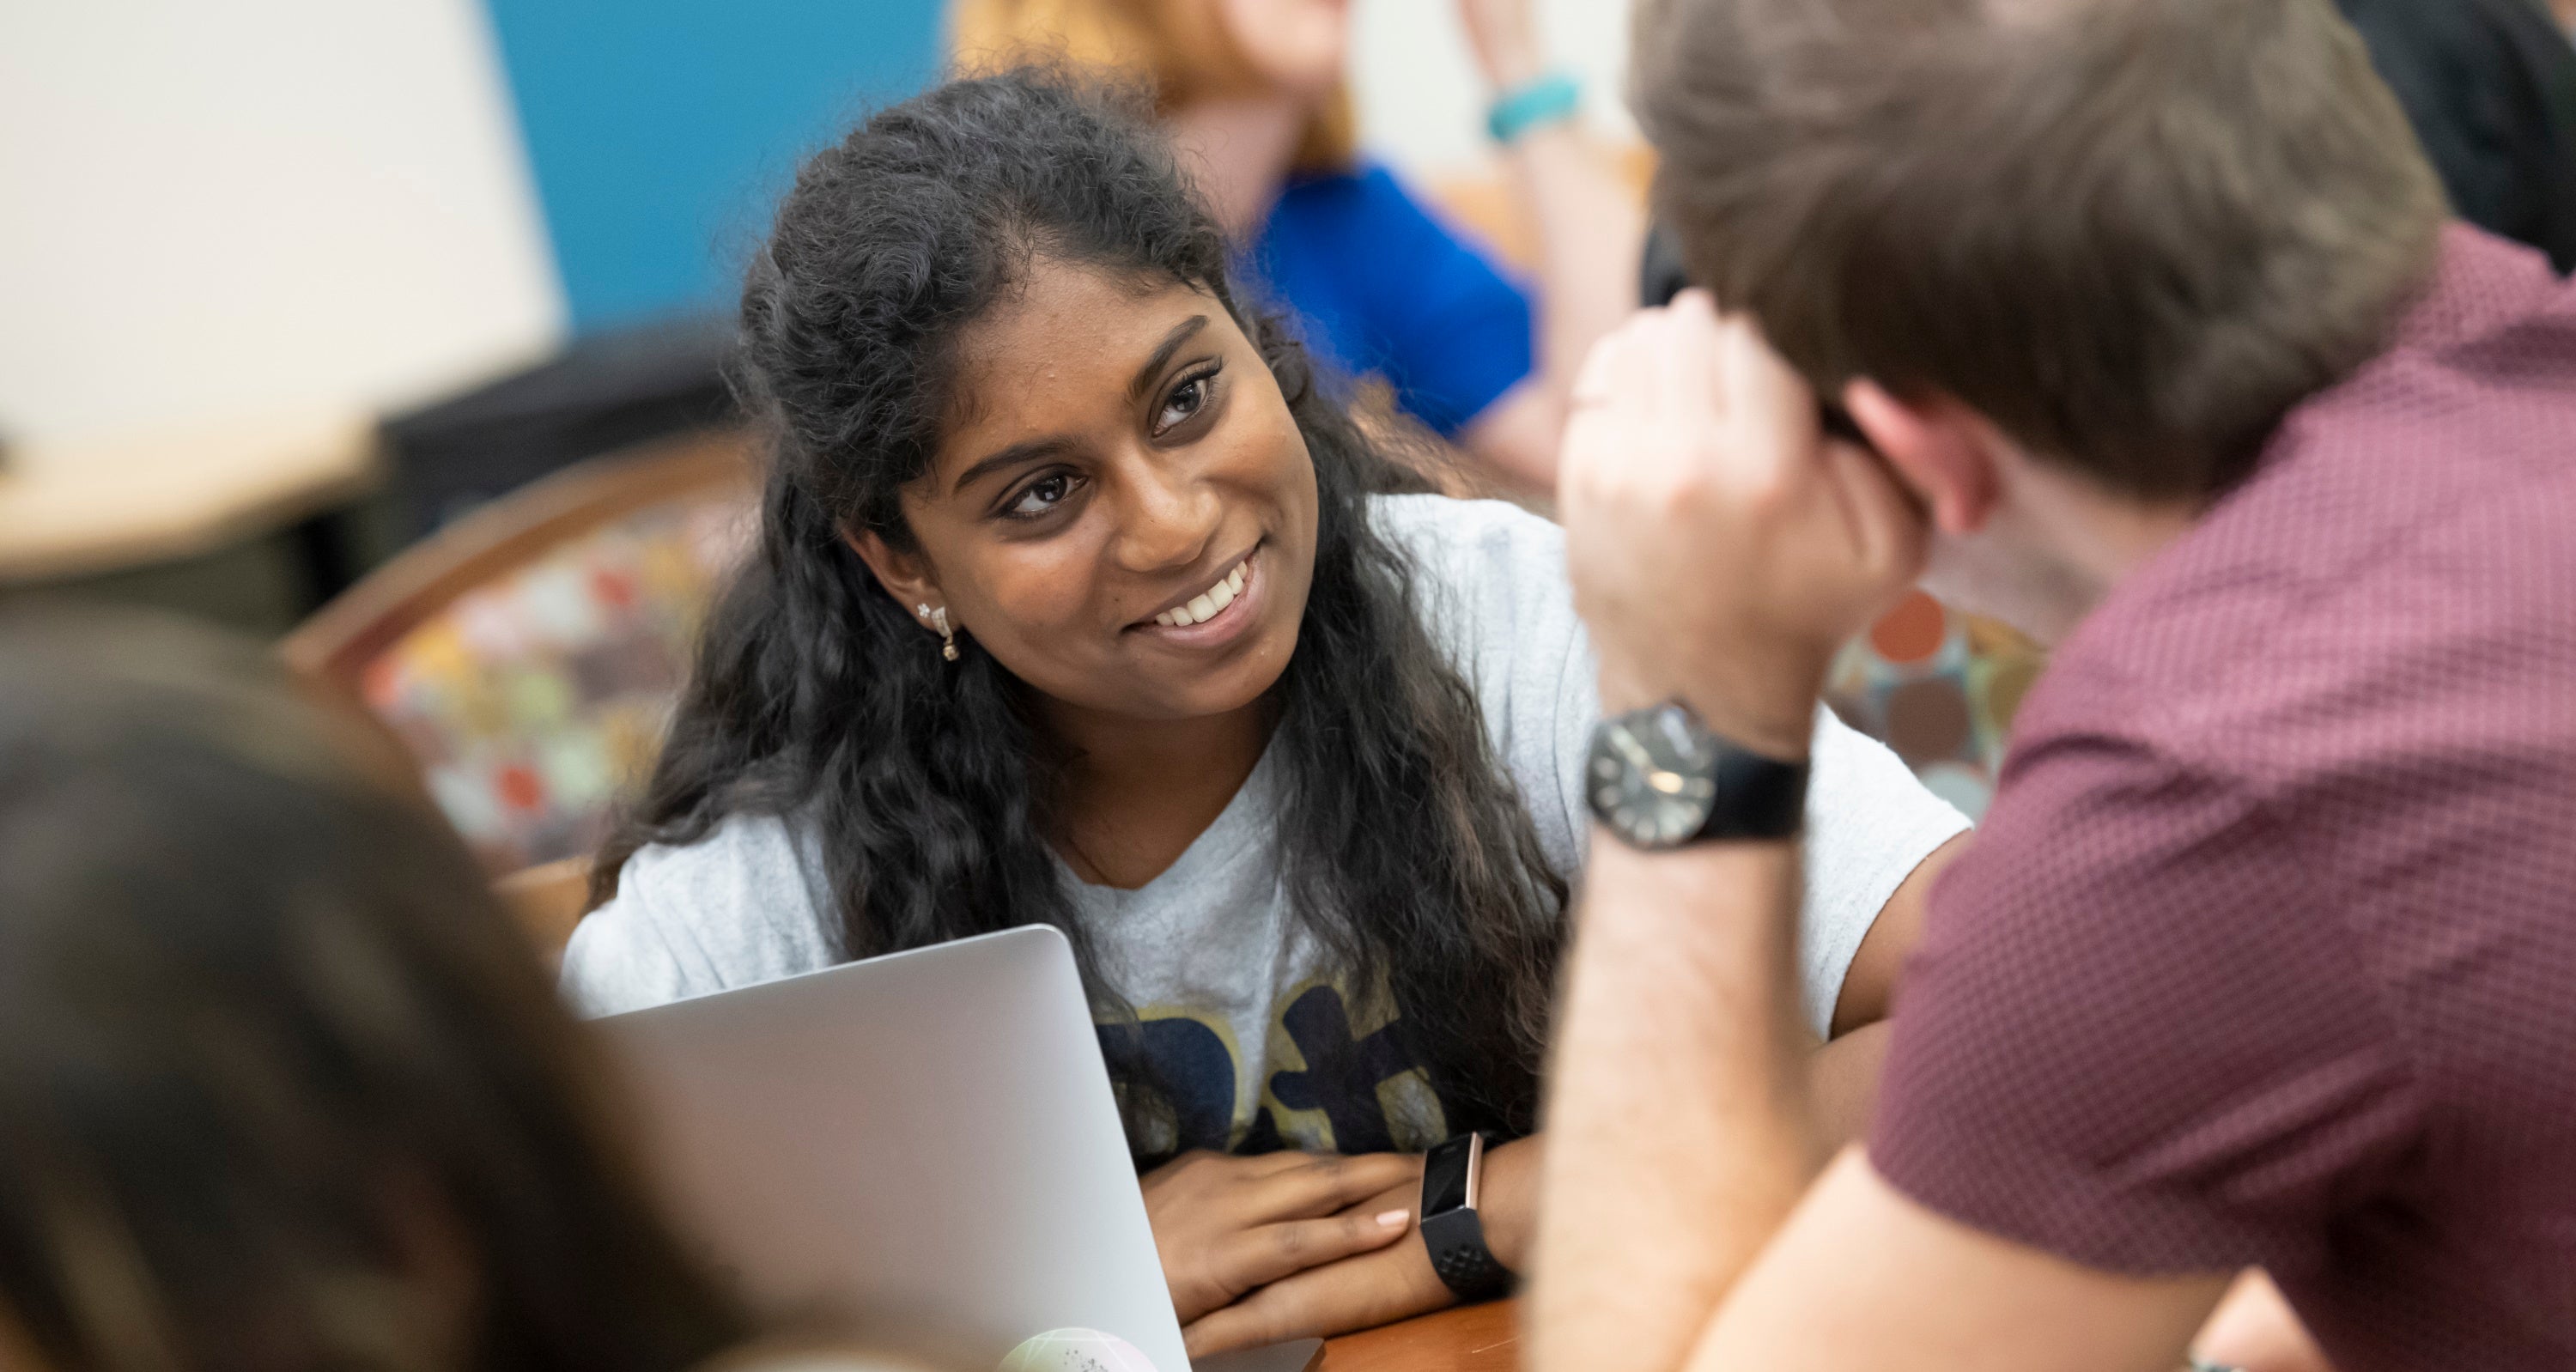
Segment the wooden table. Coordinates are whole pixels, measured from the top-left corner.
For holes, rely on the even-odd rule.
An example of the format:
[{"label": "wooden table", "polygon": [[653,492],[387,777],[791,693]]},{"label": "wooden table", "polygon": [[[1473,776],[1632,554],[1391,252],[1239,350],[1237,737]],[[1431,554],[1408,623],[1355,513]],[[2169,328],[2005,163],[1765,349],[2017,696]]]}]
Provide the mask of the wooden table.
[{"label": "wooden table", "polygon": [[31,445],[12,450],[0,472],[0,583],[55,580],[203,553],[239,539],[274,531],[364,493],[379,479],[372,417],[352,410],[328,409],[132,434],[72,445]]},{"label": "wooden table", "polygon": [[1327,1341],[1323,1372],[1517,1372],[1516,1303],[1501,1301],[1443,1311]]}]

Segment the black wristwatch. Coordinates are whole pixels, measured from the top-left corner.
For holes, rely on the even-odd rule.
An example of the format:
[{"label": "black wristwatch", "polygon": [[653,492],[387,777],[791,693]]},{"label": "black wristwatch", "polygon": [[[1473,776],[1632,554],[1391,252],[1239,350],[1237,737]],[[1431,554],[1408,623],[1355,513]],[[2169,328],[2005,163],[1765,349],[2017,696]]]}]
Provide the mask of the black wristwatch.
[{"label": "black wristwatch", "polygon": [[1479,1301],[1507,1293],[1513,1282],[1513,1274],[1494,1258],[1486,1243],[1478,1210],[1481,1189],[1484,1142],[1481,1135],[1470,1133],[1455,1136],[1433,1147],[1425,1157],[1419,1227],[1437,1274],[1462,1301]]},{"label": "black wristwatch", "polygon": [[1785,762],[1750,751],[1709,730],[1686,706],[1676,702],[1606,718],[1594,729],[1585,778],[1586,799],[1595,818],[1631,847],[1658,851],[1718,839],[1780,839],[1797,835],[1802,825],[1809,764]]}]

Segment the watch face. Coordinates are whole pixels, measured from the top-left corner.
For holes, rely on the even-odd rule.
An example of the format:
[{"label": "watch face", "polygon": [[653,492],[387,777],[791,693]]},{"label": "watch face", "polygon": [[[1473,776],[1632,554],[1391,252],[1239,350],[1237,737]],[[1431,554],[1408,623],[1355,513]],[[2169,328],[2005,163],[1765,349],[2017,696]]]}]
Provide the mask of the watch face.
[{"label": "watch face", "polygon": [[1426,1156],[1422,1200],[1422,1217],[1427,1218],[1463,1208],[1470,1204],[1471,1139],[1463,1135],[1434,1146]]},{"label": "watch face", "polygon": [[1716,790],[1712,776],[1719,752],[1718,743],[1677,706],[1666,706],[1605,720],[1596,735],[1586,783],[1595,814],[1632,844],[1647,847],[1675,846],[1700,831],[1710,817]]}]

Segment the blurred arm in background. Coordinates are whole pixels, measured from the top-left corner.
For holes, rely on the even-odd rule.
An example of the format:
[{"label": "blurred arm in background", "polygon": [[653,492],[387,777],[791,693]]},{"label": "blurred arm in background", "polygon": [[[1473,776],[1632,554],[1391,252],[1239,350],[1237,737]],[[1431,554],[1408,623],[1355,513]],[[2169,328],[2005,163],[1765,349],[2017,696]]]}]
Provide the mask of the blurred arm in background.
[{"label": "blurred arm in background", "polygon": [[[1153,75],[1172,136],[1226,233],[1246,250],[1252,274],[1303,317],[1310,337],[1353,373],[1384,375],[1402,408],[1476,457],[1491,477],[1532,494],[1550,491],[1572,375],[1593,344],[1632,309],[1645,222],[1639,196],[1611,149],[1585,136],[1572,110],[1533,119],[1499,150],[1514,207],[1531,231],[1535,301],[1406,189],[1354,156],[1345,73],[1350,35],[1348,6],[1323,0],[1208,0],[1215,40],[1167,15],[1168,30],[1137,30],[1125,43],[1146,53],[1130,63]],[[1526,89],[1549,72],[1529,0],[1459,0],[1459,14],[1492,99]],[[1007,29],[1028,0],[981,0],[960,10],[961,52],[1047,50],[1031,34]]]},{"label": "blurred arm in background", "polygon": [[[1534,371],[1475,417],[1459,435],[1462,444],[1517,485],[1552,491],[1572,380],[1593,345],[1632,311],[1646,222],[1638,198],[1606,148],[1585,136],[1578,120],[1559,120],[1531,127],[1502,149],[1513,189],[1536,236],[1538,283]],[[1489,91],[1495,97],[1523,87],[1548,70],[1528,0],[1458,0],[1459,12]]]}]

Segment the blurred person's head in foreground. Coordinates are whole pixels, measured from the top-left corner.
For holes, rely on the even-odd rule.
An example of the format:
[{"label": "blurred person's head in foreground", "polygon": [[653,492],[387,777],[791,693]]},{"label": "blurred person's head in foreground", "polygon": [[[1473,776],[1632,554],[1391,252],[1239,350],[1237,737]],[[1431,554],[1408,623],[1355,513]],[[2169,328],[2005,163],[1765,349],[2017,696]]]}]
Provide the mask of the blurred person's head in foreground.
[{"label": "blurred person's head in foreground", "polygon": [[0,1365],[68,1372],[319,1369],[575,1368],[662,1372],[699,1363],[742,1331],[656,1218],[637,1170],[613,1145],[604,1071],[456,837],[396,781],[402,764],[361,723],[301,693],[254,648],[167,621],[95,610],[0,614]]},{"label": "blurred person's head in foreground", "polygon": [[2284,413],[2369,358],[2432,268],[2445,209],[2440,188],[2401,112],[2328,0],[1645,0],[1638,12],[1633,100],[1661,158],[1656,207],[1678,235],[1689,271],[1730,310],[1746,311],[1819,394],[1839,399],[1930,508],[1935,528],[1930,586],[2052,639],[2101,591],[2099,550],[2067,546],[2050,514],[2073,503],[2196,510],[2246,475]]}]

